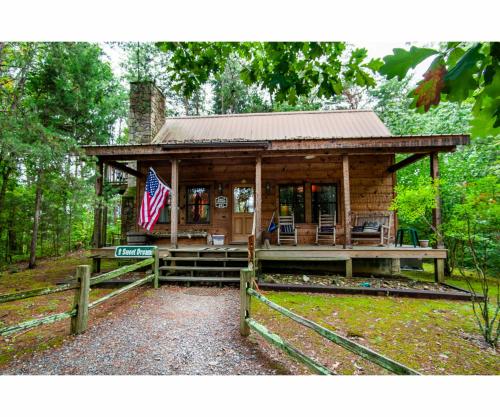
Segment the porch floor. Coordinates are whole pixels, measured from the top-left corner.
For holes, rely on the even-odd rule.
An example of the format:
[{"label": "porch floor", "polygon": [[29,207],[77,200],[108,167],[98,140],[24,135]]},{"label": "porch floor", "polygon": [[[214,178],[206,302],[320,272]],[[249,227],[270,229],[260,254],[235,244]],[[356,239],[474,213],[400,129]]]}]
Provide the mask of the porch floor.
[{"label": "porch floor", "polygon": [[[267,260],[280,259],[281,260],[301,258],[331,258],[344,257],[353,258],[398,259],[402,258],[425,259],[445,259],[447,255],[447,249],[424,248],[407,245],[401,247],[389,246],[383,246],[356,245],[351,248],[343,248],[342,245],[331,246],[325,245],[299,245],[295,246],[289,245],[272,245],[268,248],[261,247],[256,248],[256,258],[263,260]],[[219,246],[197,245],[179,245],[176,249],[172,248],[168,245],[158,246],[161,258],[167,256],[171,253],[176,252],[211,253],[209,254],[218,253],[236,254],[247,253],[247,245],[227,245]],[[114,258],[116,245],[106,247],[91,249],[91,257],[110,258]]]}]

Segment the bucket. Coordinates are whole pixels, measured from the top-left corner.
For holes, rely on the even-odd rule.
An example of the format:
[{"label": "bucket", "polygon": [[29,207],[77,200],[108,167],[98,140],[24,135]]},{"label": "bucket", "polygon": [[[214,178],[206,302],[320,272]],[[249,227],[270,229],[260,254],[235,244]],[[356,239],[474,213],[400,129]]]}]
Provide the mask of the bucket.
[{"label": "bucket", "polygon": [[224,235],[220,235],[214,234],[213,236],[212,234],[213,245],[224,245],[224,240],[225,236]]}]

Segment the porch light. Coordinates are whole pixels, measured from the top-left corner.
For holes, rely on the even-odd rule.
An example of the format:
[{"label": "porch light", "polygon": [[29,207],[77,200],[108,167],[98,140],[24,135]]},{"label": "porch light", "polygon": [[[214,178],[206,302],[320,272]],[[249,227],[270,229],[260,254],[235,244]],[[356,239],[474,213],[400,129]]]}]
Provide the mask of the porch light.
[{"label": "porch light", "polygon": [[223,185],[224,184],[220,183],[218,185],[218,194],[221,195],[222,195],[223,191]]},{"label": "porch light", "polygon": [[304,157],[306,160],[310,160],[315,158],[317,156],[315,155],[307,155]]},{"label": "porch light", "polygon": [[268,181],[265,185],[265,189],[267,194],[270,194],[271,192],[271,185]]}]

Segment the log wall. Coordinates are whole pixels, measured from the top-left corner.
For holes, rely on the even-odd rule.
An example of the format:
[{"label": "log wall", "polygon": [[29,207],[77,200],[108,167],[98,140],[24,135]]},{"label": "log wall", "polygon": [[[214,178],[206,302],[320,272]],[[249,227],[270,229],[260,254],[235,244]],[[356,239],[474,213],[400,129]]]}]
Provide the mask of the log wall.
[{"label": "log wall", "polygon": [[[214,234],[225,234],[227,243],[231,243],[232,184],[253,184],[255,177],[255,158],[233,158],[227,159],[188,161],[181,161],[179,167],[179,231],[204,231]],[[262,158],[262,226],[266,229],[274,210],[278,213],[280,184],[304,184],[306,200],[306,223],[297,225],[299,244],[314,244],[316,226],[311,220],[310,188],[312,183],[332,183],[337,185],[338,212],[337,217],[337,243],[343,243],[344,233],[342,225],[343,212],[342,167],[342,157],[325,156],[306,161],[303,157],[289,158],[267,158]],[[393,198],[394,176],[386,170],[394,162],[394,155],[382,154],[378,155],[349,155],[350,169],[351,211],[374,211],[387,210]],[[205,185],[210,187],[211,217],[209,225],[198,225],[186,224],[186,189],[187,185]],[[171,166],[169,161],[139,162],[138,170],[145,173],[151,165],[165,181],[170,185]],[[219,184],[222,184],[222,195],[228,197],[228,207],[224,209],[214,207],[215,198],[219,195]],[[142,200],[142,194],[144,190],[144,180],[138,180],[137,195],[138,205]],[[179,243],[186,244],[192,243],[201,244],[205,243],[205,239],[180,239]],[[170,224],[156,224],[154,231],[169,231]],[[157,243],[161,244],[168,243],[167,239]],[[390,234],[394,236],[394,229]]]}]

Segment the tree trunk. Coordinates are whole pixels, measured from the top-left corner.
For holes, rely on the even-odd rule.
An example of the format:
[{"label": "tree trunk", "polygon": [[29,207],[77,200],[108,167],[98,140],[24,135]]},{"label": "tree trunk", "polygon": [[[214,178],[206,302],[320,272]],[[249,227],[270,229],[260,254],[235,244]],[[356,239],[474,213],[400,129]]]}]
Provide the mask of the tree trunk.
[{"label": "tree trunk", "polygon": [[[8,182],[9,179],[12,172],[13,172],[13,168],[9,166],[5,168],[2,174],[2,184],[0,190],[0,215],[2,214],[3,208]],[[3,230],[3,226],[0,222],[0,237],[2,234]]]},{"label": "tree trunk", "polygon": [[32,269],[36,267],[36,253],[38,233],[39,226],[40,220],[41,204],[42,200],[42,173],[43,172],[39,171],[36,186],[35,204],[33,228],[32,237],[30,248],[30,256],[28,268]]}]

